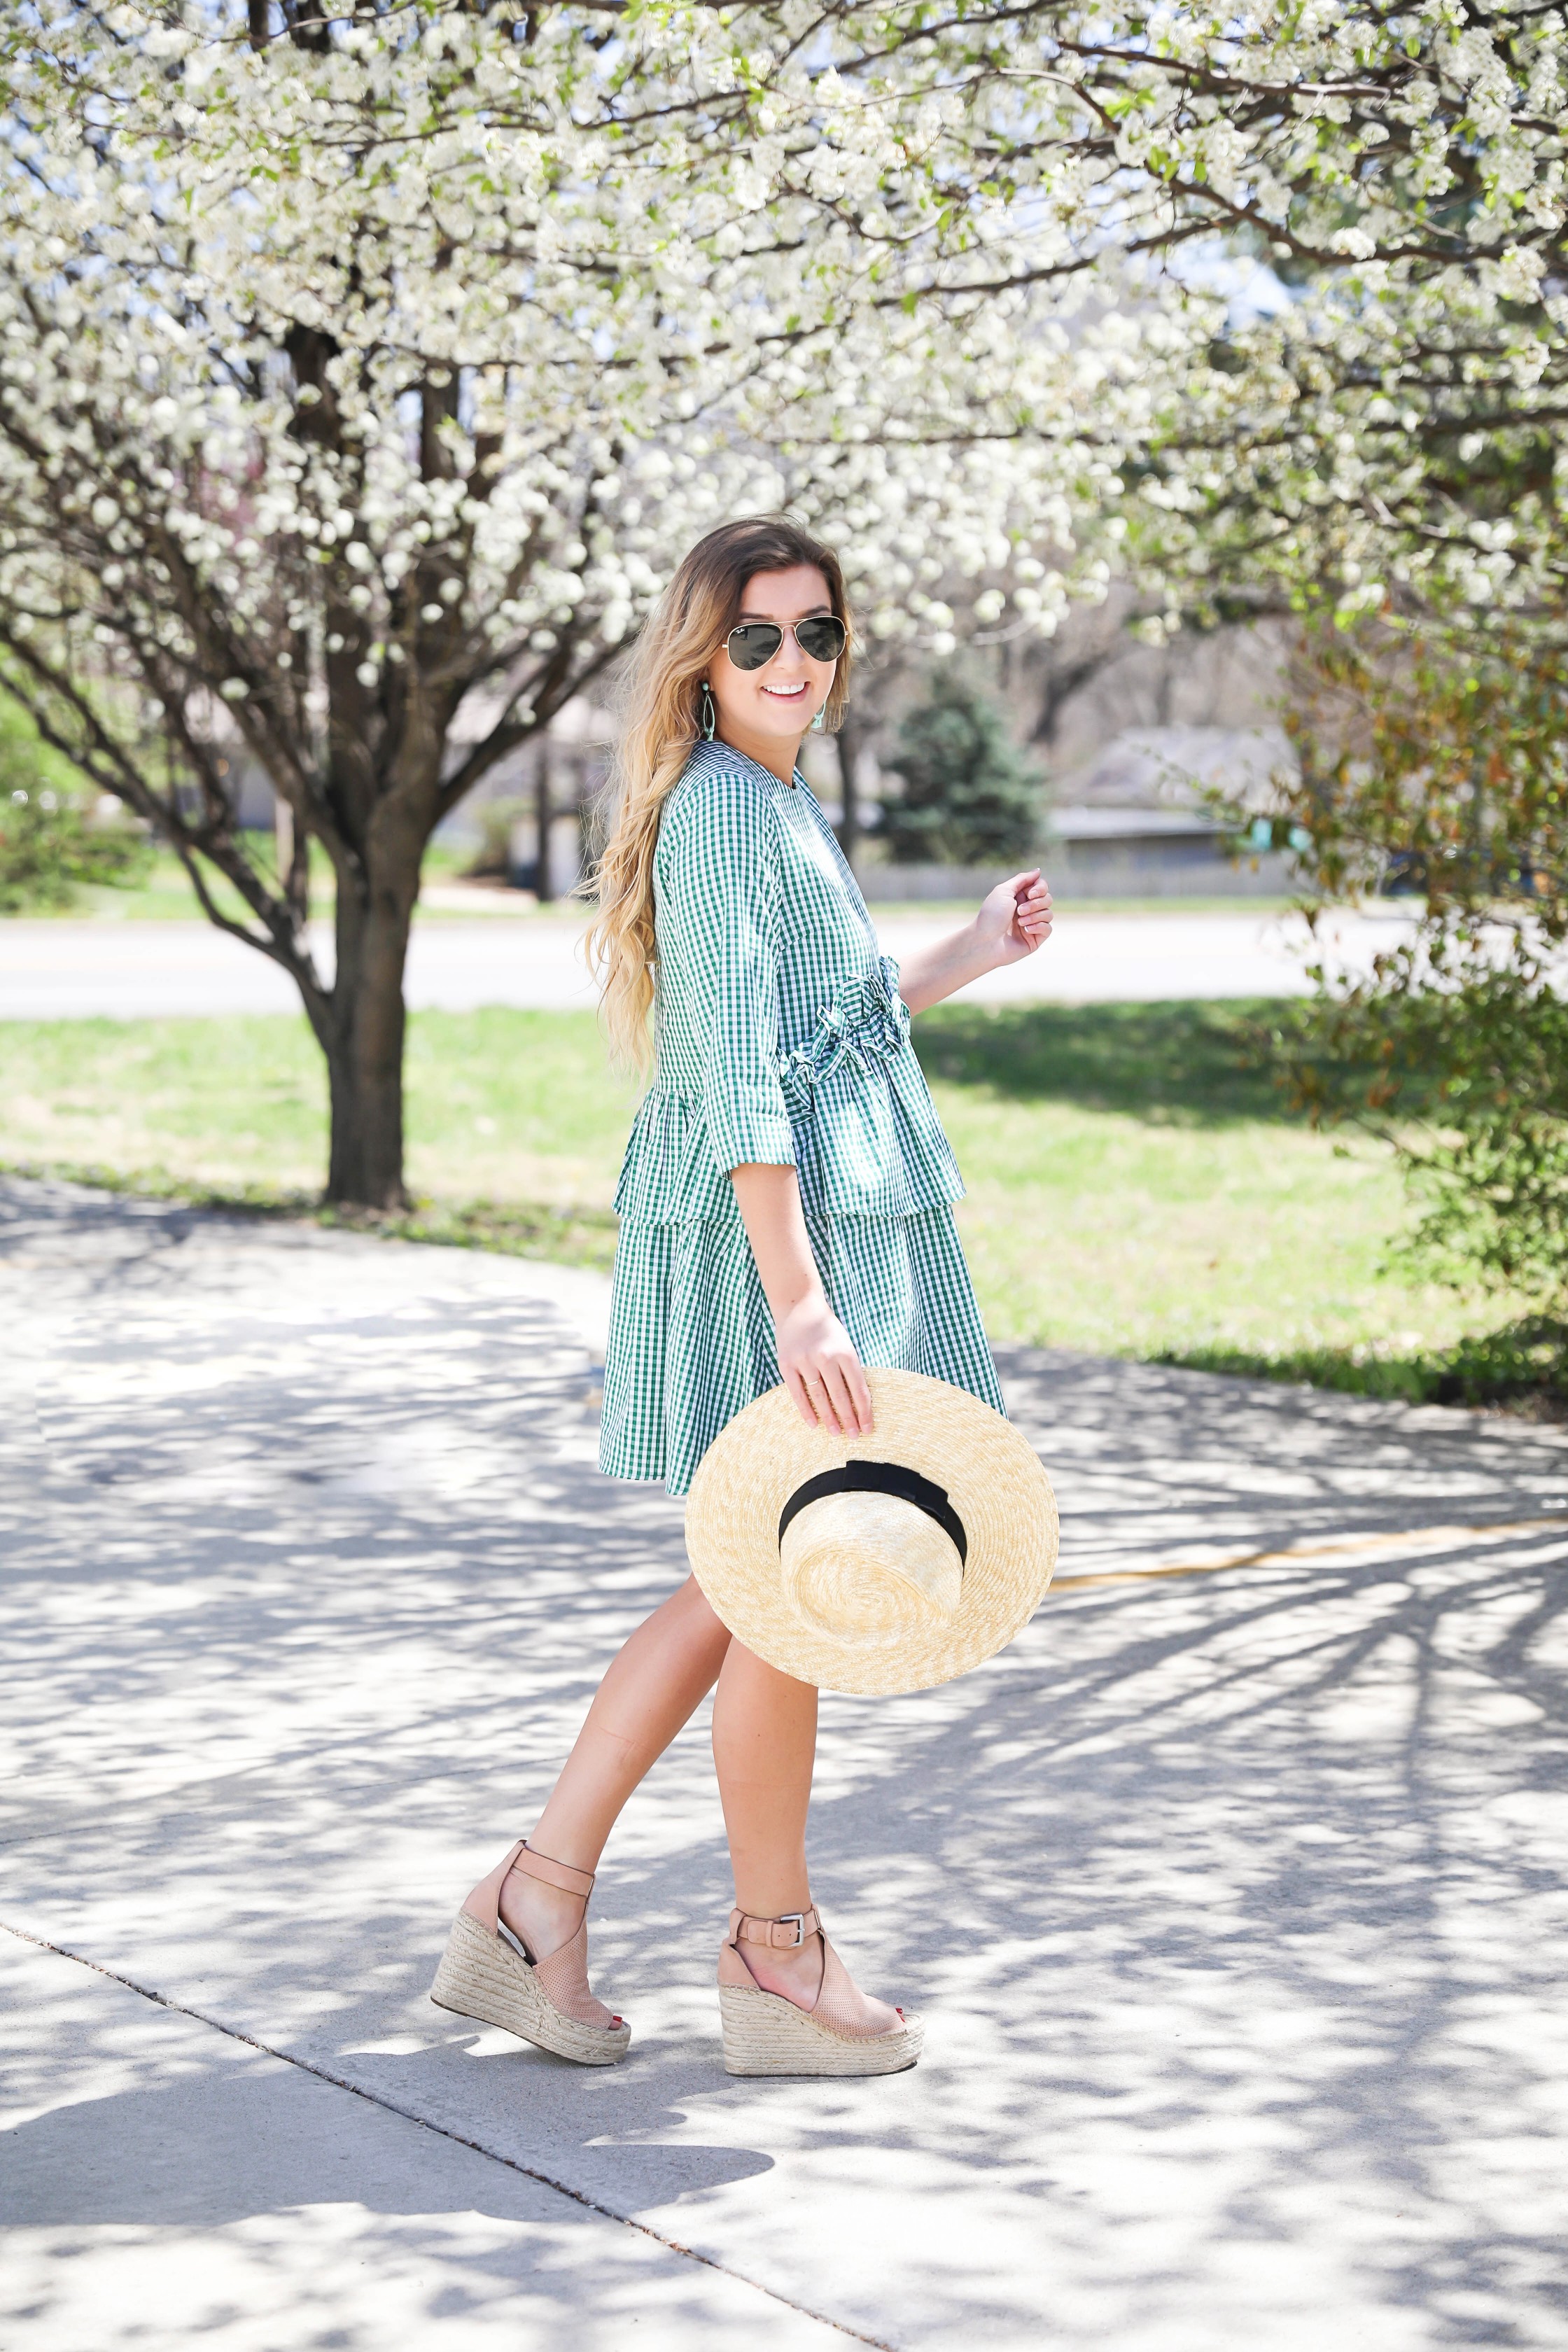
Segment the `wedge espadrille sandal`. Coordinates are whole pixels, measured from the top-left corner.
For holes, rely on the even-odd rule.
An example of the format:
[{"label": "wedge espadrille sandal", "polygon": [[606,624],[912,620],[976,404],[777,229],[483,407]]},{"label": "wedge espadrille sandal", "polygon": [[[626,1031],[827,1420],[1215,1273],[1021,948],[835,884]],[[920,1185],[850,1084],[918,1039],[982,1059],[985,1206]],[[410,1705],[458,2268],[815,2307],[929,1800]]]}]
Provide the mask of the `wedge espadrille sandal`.
[{"label": "wedge espadrille sandal", "polygon": [[[501,1862],[467,1897],[455,1921],[429,1995],[437,2006],[503,2029],[542,2048],[581,2064],[610,2064],[626,2053],[631,2029],[586,1990],[586,1907],[595,1875],[538,1854],[520,1840]],[[574,1936],[548,1955],[537,1958],[499,1916],[501,1888],[512,1869],[583,1899],[584,1916]]]},{"label": "wedge espadrille sandal", "polygon": [[[767,1920],[734,1910],[718,1963],[725,2071],[732,2075],[856,2076],[891,2074],[915,2065],[924,2040],[922,2021],[899,2011],[900,2025],[871,2034],[853,2026],[855,1985],[823,1932],[816,1908]],[[798,1948],[814,1934],[821,1937],[824,1967],[814,2005],[806,2010],[784,1996],[764,1990],[756,1981],[743,1952],[746,1943],[777,1948]]]}]

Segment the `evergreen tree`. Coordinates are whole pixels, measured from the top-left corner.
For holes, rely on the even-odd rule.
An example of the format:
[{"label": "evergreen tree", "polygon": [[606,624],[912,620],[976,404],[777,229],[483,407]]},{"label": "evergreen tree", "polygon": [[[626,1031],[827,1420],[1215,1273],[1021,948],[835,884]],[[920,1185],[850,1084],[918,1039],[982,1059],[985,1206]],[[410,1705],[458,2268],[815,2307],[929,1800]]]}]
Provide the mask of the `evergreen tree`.
[{"label": "evergreen tree", "polygon": [[928,699],[908,713],[900,726],[891,766],[903,781],[900,798],[884,804],[881,831],[891,859],[898,863],[996,864],[1029,856],[1037,843],[1041,814],[1041,778],[1011,741],[1003,715],[989,698],[953,671],[937,674]]}]

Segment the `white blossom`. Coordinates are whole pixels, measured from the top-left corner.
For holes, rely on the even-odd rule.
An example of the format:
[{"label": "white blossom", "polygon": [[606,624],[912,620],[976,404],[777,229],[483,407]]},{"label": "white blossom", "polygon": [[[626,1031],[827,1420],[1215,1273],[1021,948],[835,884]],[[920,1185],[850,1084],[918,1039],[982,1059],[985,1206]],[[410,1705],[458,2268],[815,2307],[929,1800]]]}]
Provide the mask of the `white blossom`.
[{"label": "white blossom", "polygon": [[[841,545],[866,629],[878,643],[1056,628],[1074,594],[1102,596],[1112,562],[1207,593],[1239,578],[1292,596],[1344,560],[1369,581],[1516,609],[1561,602],[1566,291],[1563,5],[1478,24],[1450,5],[1349,16],[1331,0],[1126,10],[984,0],[928,18],[845,0],[726,10],[667,0],[658,9],[469,8],[444,0],[255,32],[238,0],[86,10],[75,0],[38,0],[9,21],[0,290],[0,629],[16,681],[112,790],[186,763],[214,814],[213,712],[259,758],[352,888],[366,890],[367,805],[401,793],[430,825],[494,759],[611,665],[689,541],[735,512],[788,505]],[[1230,317],[1221,278],[1241,251],[1287,278],[1260,316]],[[1508,549],[1479,550],[1467,526],[1506,508],[1518,529]],[[300,939],[258,885],[250,903],[272,944]],[[500,714],[458,760],[463,703]],[[163,741],[151,761],[139,714],[153,703]]]}]

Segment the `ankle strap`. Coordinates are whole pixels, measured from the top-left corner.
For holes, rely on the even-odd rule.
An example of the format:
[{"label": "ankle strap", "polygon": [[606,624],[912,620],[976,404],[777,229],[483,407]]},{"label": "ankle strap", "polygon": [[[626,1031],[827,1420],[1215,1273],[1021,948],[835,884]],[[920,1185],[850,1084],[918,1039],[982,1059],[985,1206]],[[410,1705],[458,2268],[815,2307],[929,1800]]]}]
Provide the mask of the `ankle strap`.
[{"label": "ankle strap", "polygon": [[538,1853],[523,1842],[512,1856],[510,1868],[563,1891],[587,1898],[595,1883],[595,1874],[578,1869]]},{"label": "ankle strap", "polygon": [[814,1934],[819,1932],[820,1924],[816,1907],[809,1907],[804,1912],[763,1918],[736,1910],[731,1911],[728,1940],[732,1944],[745,1942],[778,1948],[799,1948]]}]

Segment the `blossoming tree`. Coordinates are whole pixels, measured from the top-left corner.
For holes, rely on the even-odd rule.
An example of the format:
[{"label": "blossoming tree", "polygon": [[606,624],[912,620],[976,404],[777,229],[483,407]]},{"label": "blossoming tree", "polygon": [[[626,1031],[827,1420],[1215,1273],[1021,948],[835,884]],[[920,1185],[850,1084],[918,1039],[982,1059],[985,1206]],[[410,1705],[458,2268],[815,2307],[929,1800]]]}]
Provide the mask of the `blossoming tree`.
[{"label": "blossoming tree", "polygon": [[[289,971],[328,1061],[332,1108],[331,1197],[383,1205],[402,1196],[402,975],[425,843],[466,791],[607,667],[689,539],[736,509],[788,503],[842,541],[869,629],[948,646],[959,601],[986,628],[1049,629],[1068,593],[1104,584],[1124,480],[1142,486],[1136,531],[1168,567],[1319,561],[1292,509],[1378,517],[1354,474],[1326,460],[1332,404],[1363,365],[1356,446],[1418,452],[1419,499],[1445,497],[1417,392],[1378,389],[1369,320],[1397,314],[1413,377],[1456,271],[1485,333],[1487,382],[1514,387],[1501,434],[1559,397],[1558,357],[1538,326],[1561,263],[1562,167],[1552,79],[1561,8],[1478,23],[1452,1],[1361,21],[1313,0],[1234,13],[985,0],[950,13],[847,0],[735,8],[422,1],[399,8],[323,0],[40,0],[0,27],[12,98],[0,163],[0,635],[6,678],[48,739],[158,827],[184,860],[209,915]],[[1354,284],[1298,333],[1326,370],[1302,436],[1278,342],[1206,365],[1211,302],[1180,257],[1255,239]],[[293,814],[293,861],[273,875],[236,831],[221,762],[235,730]],[[337,915],[330,972],[306,928],[307,843],[331,863]],[[1225,444],[1244,411],[1249,436],[1242,488]],[[1468,399],[1479,362],[1467,344],[1447,371]],[[226,876],[247,912],[231,919],[211,876]]]},{"label": "blossoming tree", "polygon": [[[843,537],[871,627],[946,636],[952,617],[931,589],[950,570],[1046,625],[1065,591],[1028,551],[1043,533],[1070,544],[1069,511],[1107,464],[1075,432],[1070,384],[1118,365],[1127,337],[1018,337],[1004,306],[1023,303],[1056,231],[986,246],[942,199],[935,162],[962,112],[934,89],[931,58],[864,56],[847,79],[806,59],[789,9],[728,20],[714,12],[424,7],[328,17],[316,4],[89,8],[53,0],[5,35],[15,99],[0,180],[0,630],[8,679],[48,740],[153,824],[183,857],[207,914],[290,972],[329,1065],[331,1198],[382,1206],[402,1198],[403,971],[425,843],[478,780],[605,669],[690,539],[731,513],[787,503]],[[224,771],[237,734],[293,815],[293,860],[274,875],[237,829]],[[308,843],[316,842],[336,878],[334,957],[326,970],[307,929]],[[1058,422],[1020,457],[1009,439],[1033,410]],[[229,914],[212,876],[226,876],[247,911]]]}]

